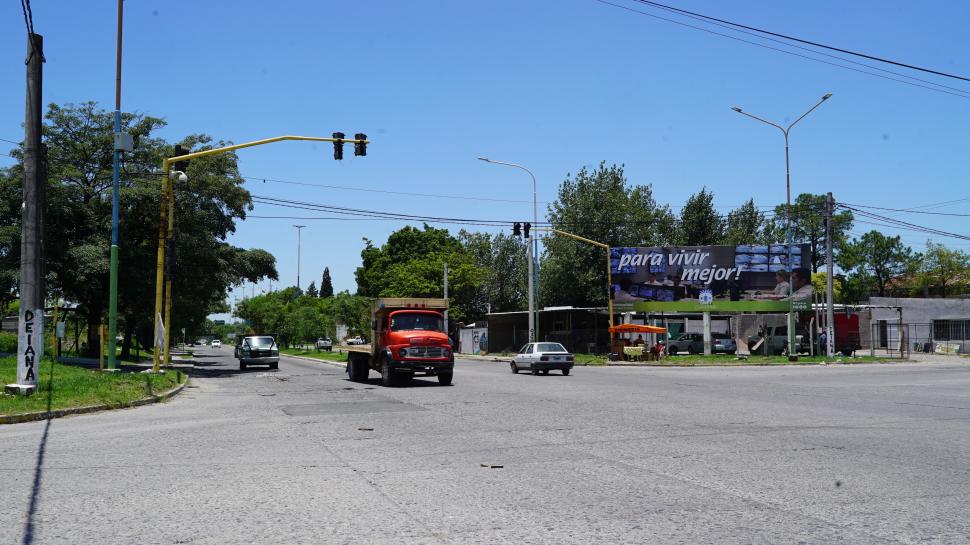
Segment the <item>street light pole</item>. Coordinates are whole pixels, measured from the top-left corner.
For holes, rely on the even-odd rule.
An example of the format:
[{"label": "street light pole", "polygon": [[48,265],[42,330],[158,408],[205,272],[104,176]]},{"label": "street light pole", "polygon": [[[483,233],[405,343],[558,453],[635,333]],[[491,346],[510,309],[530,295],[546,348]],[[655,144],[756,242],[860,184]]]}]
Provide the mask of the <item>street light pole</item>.
[{"label": "street light pole", "polygon": [[297,297],[300,293],[300,280],[301,258],[301,235],[302,229],[306,225],[292,225],[297,229],[298,235],[297,277]]},{"label": "street light pole", "polygon": [[[738,107],[731,107],[734,111],[751,118],[779,129],[783,134],[785,141],[786,175],[786,244],[788,256],[789,280],[789,308],[787,321],[789,356],[789,361],[796,361],[798,357],[794,354],[795,346],[794,315],[791,306],[793,302],[793,284],[791,275],[793,271],[792,252],[793,235],[792,228],[792,215],[789,150],[789,134],[791,129],[800,121],[831,97],[833,93],[827,93],[813,106],[788,126],[784,127],[746,112]],[[811,282],[810,278],[806,280]]]},{"label": "street light pole", "polygon": [[[529,311],[530,315],[529,336],[530,334],[529,342],[534,342],[538,340],[538,318],[535,311],[535,300],[538,287],[538,269],[536,261],[538,254],[538,237],[532,237],[530,248],[531,254],[528,261],[529,267],[528,275],[529,275],[528,289],[529,293]],[[479,157],[478,159],[485,162],[513,167],[523,170],[529,174],[532,180],[533,192],[533,228],[538,228],[537,199],[536,179],[533,173],[527,168],[518,164],[494,160],[484,157]]]}]

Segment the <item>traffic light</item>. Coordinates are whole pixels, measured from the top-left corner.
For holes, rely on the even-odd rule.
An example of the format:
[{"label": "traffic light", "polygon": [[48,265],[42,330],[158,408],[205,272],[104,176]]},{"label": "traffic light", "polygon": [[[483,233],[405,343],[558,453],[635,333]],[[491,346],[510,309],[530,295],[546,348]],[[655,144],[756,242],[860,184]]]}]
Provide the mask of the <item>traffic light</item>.
[{"label": "traffic light", "polygon": [[366,156],[366,145],[367,135],[363,133],[357,133],[353,136],[357,142],[354,143],[354,156]]},{"label": "traffic light", "polygon": [[[188,167],[188,161],[176,161],[174,164],[174,170],[177,171],[186,172]],[[188,154],[190,150],[184,150],[181,145],[176,144],[174,150],[174,156],[176,157]]]},{"label": "traffic light", "polygon": [[518,237],[522,236],[521,235],[521,225],[518,221],[513,224],[513,236]]},{"label": "traffic light", "polygon": [[526,222],[523,226],[523,232],[524,236],[527,240],[530,236],[531,223]]},{"label": "traffic light", "polygon": [[343,139],[345,138],[345,134],[341,132],[333,132],[332,137],[337,140],[333,141],[334,147],[334,160],[343,160]]}]

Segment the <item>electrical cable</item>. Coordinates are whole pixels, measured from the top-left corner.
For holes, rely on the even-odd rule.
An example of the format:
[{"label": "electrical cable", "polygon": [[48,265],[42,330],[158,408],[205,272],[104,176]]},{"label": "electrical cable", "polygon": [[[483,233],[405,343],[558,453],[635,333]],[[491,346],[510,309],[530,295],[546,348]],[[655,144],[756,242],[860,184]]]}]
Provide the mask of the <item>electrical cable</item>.
[{"label": "electrical cable", "polygon": [[970,99],[970,95],[966,92],[963,94],[925,85],[878,74],[805,55],[759,43],[696,26],[656,15],[604,0],[594,0],[594,1],[621,9],[679,25],[756,46],[824,64],[844,69],[925,89],[962,98]]},{"label": "electrical cable", "polygon": [[922,210],[891,208],[890,208],[867,205],[861,205],[849,203],[841,203],[847,206],[860,207],[860,208],[907,213],[933,215],[959,217],[970,217],[970,214],[949,213],[941,212],[934,212]]},{"label": "electrical cable", "polygon": [[701,14],[662,4],[649,0],[631,0],[639,3],[694,16],[748,30],[818,47],[872,60],[946,77],[970,82],[970,78],[951,74],[891,60],[835,47],[757,28]]}]

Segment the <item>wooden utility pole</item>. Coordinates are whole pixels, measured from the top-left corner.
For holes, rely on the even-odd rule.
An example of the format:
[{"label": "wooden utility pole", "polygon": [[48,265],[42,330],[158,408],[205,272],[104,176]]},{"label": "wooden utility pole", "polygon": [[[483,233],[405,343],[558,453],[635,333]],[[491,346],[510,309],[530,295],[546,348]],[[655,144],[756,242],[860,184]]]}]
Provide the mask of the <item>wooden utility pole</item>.
[{"label": "wooden utility pole", "polygon": [[44,152],[41,141],[42,93],[43,38],[36,34],[28,34],[26,85],[26,114],[25,118],[23,202],[22,207],[20,280],[19,291],[20,299],[17,365],[17,383],[6,387],[6,391],[29,395],[36,389],[38,369],[45,348],[44,329],[45,287],[44,282],[44,220],[46,175],[44,171]]},{"label": "wooden utility pole", "polygon": [[833,215],[834,201],[831,191],[826,194],[825,211],[826,245],[826,345],[826,356],[830,357],[834,357],[835,347],[834,310],[834,301],[833,276],[834,272],[833,257]]}]

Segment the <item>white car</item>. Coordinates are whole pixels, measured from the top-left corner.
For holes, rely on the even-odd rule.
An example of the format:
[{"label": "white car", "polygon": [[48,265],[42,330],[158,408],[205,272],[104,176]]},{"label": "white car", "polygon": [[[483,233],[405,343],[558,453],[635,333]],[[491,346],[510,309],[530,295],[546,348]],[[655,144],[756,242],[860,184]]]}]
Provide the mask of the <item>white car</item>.
[{"label": "white car", "polygon": [[359,345],[366,344],[365,340],[361,337],[359,336],[355,336],[357,337],[350,338],[345,341],[346,346],[347,345]]},{"label": "white car", "polygon": [[514,356],[510,365],[512,373],[517,373],[521,370],[529,370],[534,375],[541,373],[548,375],[550,370],[560,370],[563,375],[568,375],[574,365],[574,356],[565,349],[560,343],[550,342],[528,343]]},{"label": "white car", "polygon": [[211,342],[211,347],[214,348],[221,348],[221,341],[217,339],[216,339]]}]

